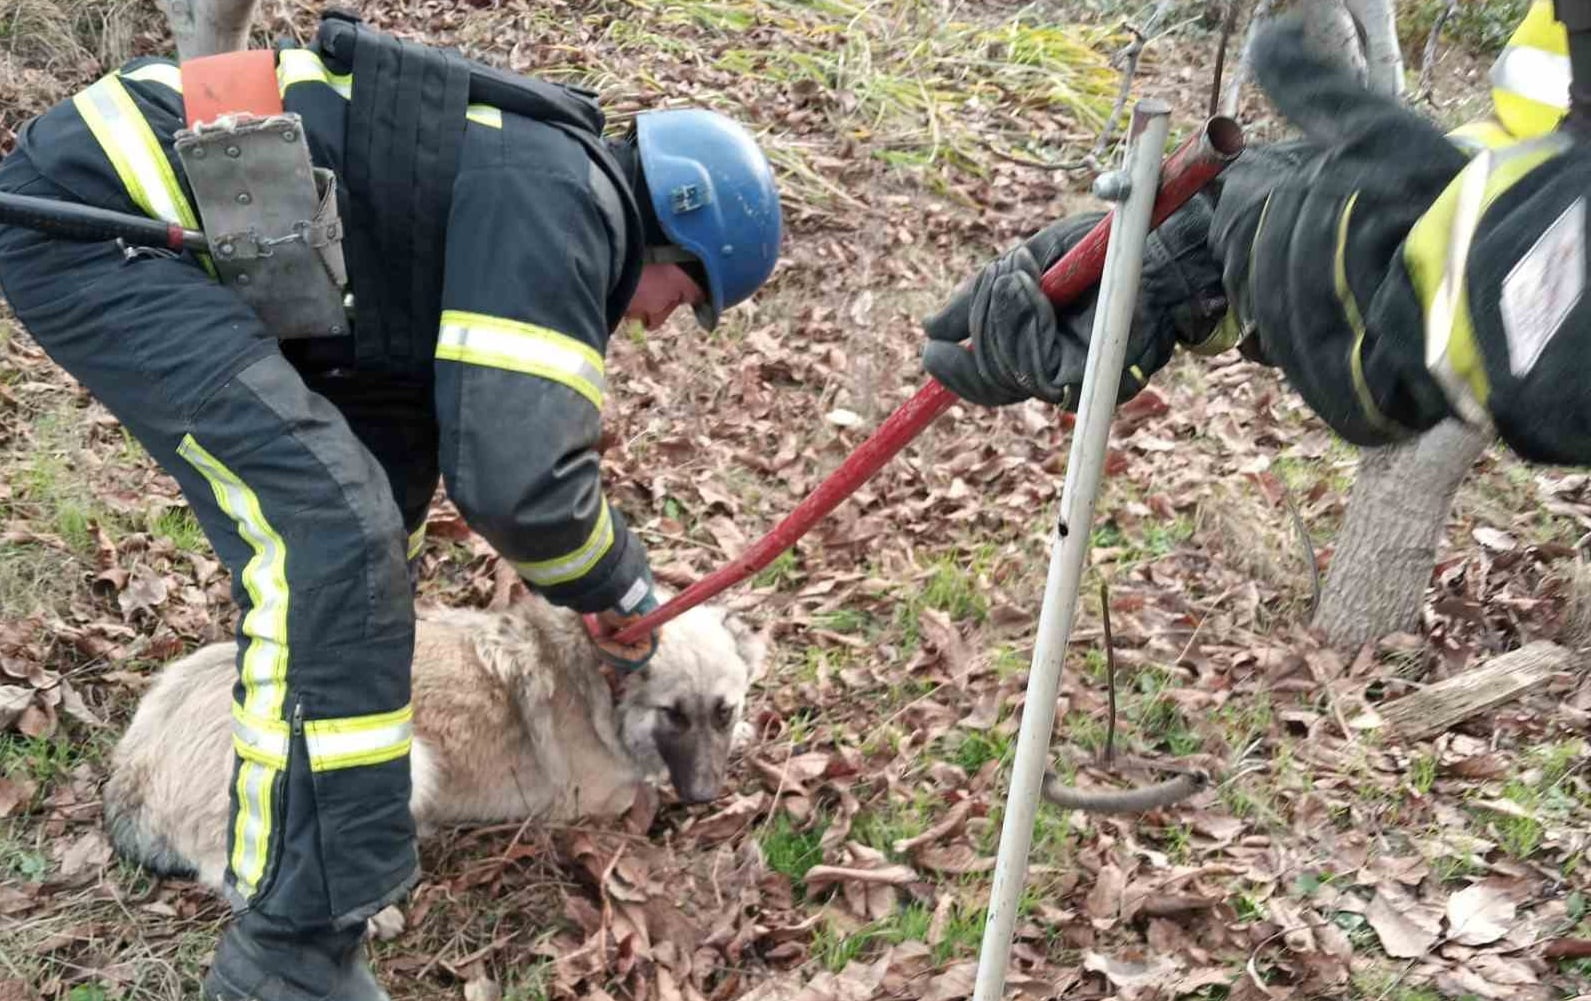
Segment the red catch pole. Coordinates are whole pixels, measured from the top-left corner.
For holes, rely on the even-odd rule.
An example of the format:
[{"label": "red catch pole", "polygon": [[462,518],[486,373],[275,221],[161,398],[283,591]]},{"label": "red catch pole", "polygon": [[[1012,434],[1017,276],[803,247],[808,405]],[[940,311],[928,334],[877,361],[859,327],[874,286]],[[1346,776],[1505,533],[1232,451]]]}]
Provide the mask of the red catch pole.
[{"label": "red catch pole", "polygon": [[[636,644],[649,632],[765,568],[864,483],[957,400],[956,395],[932,378],[900,407],[776,527],[739,556],[614,635],[617,643]],[[1162,163],[1160,189],[1151,214],[1151,228],[1158,226],[1208,183],[1242,152],[1244,141],[1241,127],[1230,118],[1218,116],[1208,119],[1197,133],[1190,136]],[[1099,282],[1105,258],[1114,208],[1073,248],[1044,273],[1040,287],[1053,304],[1063,307]]]}]

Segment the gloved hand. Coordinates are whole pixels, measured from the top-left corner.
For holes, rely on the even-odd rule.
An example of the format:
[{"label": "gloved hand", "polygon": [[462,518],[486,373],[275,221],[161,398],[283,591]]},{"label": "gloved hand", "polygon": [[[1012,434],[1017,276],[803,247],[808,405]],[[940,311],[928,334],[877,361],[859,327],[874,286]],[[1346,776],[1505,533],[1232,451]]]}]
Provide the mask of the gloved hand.
[{"label": "gloved hand", "polygon": [[[929,341],[923,352],[924,369],[960,397],[981,405],[997,407],[1036,397],[1074,411],[1078,402],[1098,293],[1093,289],[1058,313],[1040,290],[1041,275],[1087,234],[1105,213],[1096,211],[1062,218],[988,264],[965,281],[942,309],[923,322]],[[1213,209],[1208,199],[1198,195],[1149,236],[1117,403],[1130,399],[1169,359],[1176,343],[1205,346],[1214,334],[1226,307],[1219,268],[1206,243]]]},{"label": "gloved hand", "polygon": [[584,624],[601,660],[621,672],[630,673],[643,669],[656,651],[658,642],[657,631],[652,629],[640,643],[620,644],[613,637],[627,626],[659,606],[648,580],[648,589],[644,597],[628,612],[614,608],[583,617]]}]

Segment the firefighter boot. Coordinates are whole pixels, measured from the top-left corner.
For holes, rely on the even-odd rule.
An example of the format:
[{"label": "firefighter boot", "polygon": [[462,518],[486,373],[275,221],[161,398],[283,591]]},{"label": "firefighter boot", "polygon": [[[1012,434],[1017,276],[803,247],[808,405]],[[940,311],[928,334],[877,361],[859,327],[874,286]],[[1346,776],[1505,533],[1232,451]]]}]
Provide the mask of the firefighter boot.
[{"label": "firefighter boot", "polygon": [[289,930],[258,915],[246,912],[226,928],[219,942],[212,965],[202,984],[204,1001],[389,1001],[389,995],[379,986],[366,960],[363,945],[364,923],[345,930],[319,929],[307,932]]}]

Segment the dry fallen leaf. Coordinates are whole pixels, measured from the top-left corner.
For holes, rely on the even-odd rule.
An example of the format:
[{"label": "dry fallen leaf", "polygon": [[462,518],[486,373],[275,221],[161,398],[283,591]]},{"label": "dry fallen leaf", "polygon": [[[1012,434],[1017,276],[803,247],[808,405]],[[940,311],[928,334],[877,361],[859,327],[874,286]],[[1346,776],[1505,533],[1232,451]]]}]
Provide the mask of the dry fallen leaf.
[{"label": "dry fallen leaf", "polygon": [[97,829],[89,829],[58,854],[61,876],[70,877],[86,870],[96,869],[108,863],[111,857],[111,847],[103,834]]},{"label": "dry fallen leaf", "polygon": [[1388,955],[1397,958],[1415,958],[1426,954],[1440,939],[1441,927],[1441,910],[1435,906],[1415,901],[1389,883],[1378,888],[1365,913],[1365,918],[1375,931]]},{"label": "dry fallen leaf", "polygon": [[1455,893],[1448,900],[1446,915],[1449,927],[1448,939],[1461,945],[1480,946],[1496,941],[1506,935],[1515,917],[1516,905],[1511,896],[1500,887],[1484,882],[1478,882]]},{"label": "dry fallen leaf", "polygon": [[0,819],[9,816],[20,807],[30,802],[37,789],[37,784],[29,780],[12,780],[0,776]]},{"label": "dry fallen leaf", "polygon": [[919,1001],[959,1001],[972,995],[975,982],[977,964],[973,962],[963,962],[950,967],[930,980]]},{"label": "dry fallen leaf", "polygon": [[0,687],[0,731],[10,727],[32,703],[33,691],[29,688],[5,685]]},{"label": "dry fallen leaf", "polygon": [[1176,973],[1180,967],[1176,961],[1167,956],[1156,956],[1140,961],[1121,960],[1095,952],[1089,951],[1084,953],[1084,969],[1101,973],[1117,988],[1136,988],[1148,986],[1161,981]]}]

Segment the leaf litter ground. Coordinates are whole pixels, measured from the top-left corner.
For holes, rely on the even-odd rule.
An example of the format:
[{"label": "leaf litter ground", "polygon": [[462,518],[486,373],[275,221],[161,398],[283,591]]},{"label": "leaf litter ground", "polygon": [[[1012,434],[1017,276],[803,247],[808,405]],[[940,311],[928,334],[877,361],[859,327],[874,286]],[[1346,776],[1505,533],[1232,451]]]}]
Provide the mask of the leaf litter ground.
[{"label": "leaf litter ground", "polygon": [[[1459,497],[1418,633],[1335,653],[1307,632],[1313,563],[1327,565],[1355,460],[1271,373],[1241,361],[1179,359],[1117,417],[1082,611],[1057,708],[1054,767],[1080,786],[1117,781],[1097,765],[1107,714],[1097,584],[1110,584],[1125,753],[1221,770],[1218,785],[1185,804],[1129,820],[1041,809],[1010,982],[1020,997],[1149,998],[1568,998],[1589,989],[1586,738],[1591,692],[1578,671],[1433,739],[1403,744],[1373,727],[1375,707],[1540,637],[1579,646],[1591,632],[1585,548],[1591,526],[1591,479],[1487,453]],[[957,999],[969,996],[1045,565],[1045,541],[1065,465],[1069,422],[1041,405],[991,412],[958,406],[789,554],[726,599],[775,634],[777,664],[752,701],[757,733],[718,803],[688,809],[668,799],[610,827],[513,825],[449,831],[423,845],[425,878],[376,948],[395,998]],[[614,336],[606,461],[612,493],[651,546],[660,578],[685,585],[770,527],[919,383],[920,320],[975,263],[1085,200],[1086,175],[1033,166],[1080,158],[1108,115],[1121,15],[1076,6],[722,2],[368,5],[375,22],[525,71],[541,69],[598,84],[622,115],[664,97],[698,99],[745,117],[772,148],[791,211],[787,254],[768,290],[708,337],[684,327]],[[0,999],[177,998],[207,961],[224,909],[188,883],[158,882],[114,859],[100,827],[98,793],[108,751],[158,663],[231,632],[230,584],[170,479],[12,324],[0,377]],[[497,606],[518,596],[514,579],[439,496],[423,556],[422,592],[428,600]],[[100,72],[106,53],[162,49],[159,25],[134,19],[108,44],[8,52],[0,82],[17,95],[7,127]],[[1172,99],[1179,136],[1201,115],[1216,38],[1200,7],[1178,5],[1178,34],[1149,46],[1134,90]],[[1477,58],[1452,53],[1437,80],[1444,102],[1475,90]],[[314,13],[305,5],[266,0],[270,36],[303,37]],[[1264,108],[1252,98],[1244,113],[1265,133]]]}]

